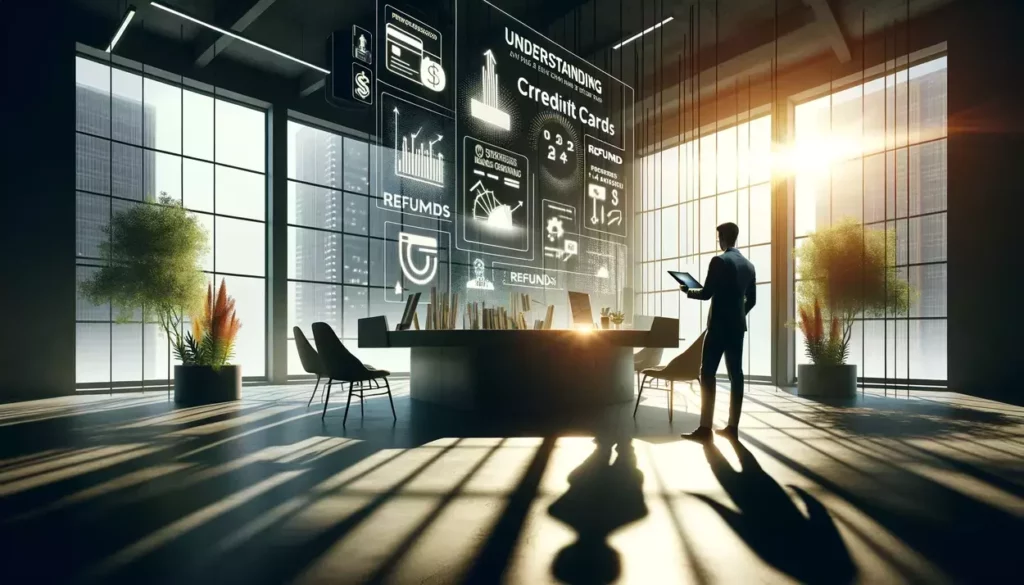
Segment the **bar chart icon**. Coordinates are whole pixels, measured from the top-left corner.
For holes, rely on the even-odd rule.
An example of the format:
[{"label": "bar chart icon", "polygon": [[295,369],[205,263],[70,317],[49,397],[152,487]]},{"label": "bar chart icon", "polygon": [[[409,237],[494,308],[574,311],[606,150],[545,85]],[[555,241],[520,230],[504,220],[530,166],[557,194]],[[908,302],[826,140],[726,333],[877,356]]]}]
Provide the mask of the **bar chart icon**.
[{"label": "bar chart icon", "polygon": [[394,110],[394,130],[395,172],[398,176],[440,187],[444,187],[444,156],[439,146],[435,154],[435,146],[443,140],[443,135],[437,133],[432,139],[422,135],[423,127],[418,128],[415,132],[403,135],[400,131],[400,112],[396,106]]},{"label": "bar chart icon", "polygon": [[479,98],[471,98],[471,115],[477,119],[505,130],[510,130],[510,115],[500,108],[498,76],[495,69],[496,61],[492,51],[488,50],[484,53],[485,63],[481,71],[481,92]]}]

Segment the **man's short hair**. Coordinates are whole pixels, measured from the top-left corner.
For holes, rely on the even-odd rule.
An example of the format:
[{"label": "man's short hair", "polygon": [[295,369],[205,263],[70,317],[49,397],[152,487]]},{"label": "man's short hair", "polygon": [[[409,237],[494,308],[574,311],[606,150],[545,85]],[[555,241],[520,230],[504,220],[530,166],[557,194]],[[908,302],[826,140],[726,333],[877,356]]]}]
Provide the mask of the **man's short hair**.
[{"label": "man's short hair", "polygon": [[727,222],[716,227],[717,231],[720,237],[727,245],[732,246],[736,244],[739,233],[739,229],[738,225],[732,222]]}]

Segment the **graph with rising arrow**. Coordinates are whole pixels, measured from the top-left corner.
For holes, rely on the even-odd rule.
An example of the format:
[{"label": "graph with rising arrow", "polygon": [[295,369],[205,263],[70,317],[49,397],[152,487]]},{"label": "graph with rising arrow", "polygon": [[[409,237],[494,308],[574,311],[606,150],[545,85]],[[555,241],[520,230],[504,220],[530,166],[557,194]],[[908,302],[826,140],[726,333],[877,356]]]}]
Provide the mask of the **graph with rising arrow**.
[{"label": "graph with rising arrow", "polygon": [[419,127],[416,131],[406,135],[401,132],[399,108],[394,107],[394,131],[395,171],[396,175],[440,187],[444,187],[444,157],[442,152],[435,152],[435,146],[443,139],[443,135],[438,134],[431,140],[420,138],[423,128]]},{"label": "graph with rising arrow", "polygon": [[479,97],[471,98],[470,109],[473,117],[504,130],[510,130],[510,115],[501,109],[498,76],[496,70],[496,60],[492,51],[488,50],[483,53],[484,61],[481,72],[481,84]]}]

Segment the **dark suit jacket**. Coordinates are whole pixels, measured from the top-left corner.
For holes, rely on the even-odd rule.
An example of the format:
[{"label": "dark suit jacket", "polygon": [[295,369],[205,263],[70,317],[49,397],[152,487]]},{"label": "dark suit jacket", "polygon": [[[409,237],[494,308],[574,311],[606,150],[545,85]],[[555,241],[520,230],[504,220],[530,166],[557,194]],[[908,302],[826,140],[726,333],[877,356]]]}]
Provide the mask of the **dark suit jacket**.
[{"label": "dark suit jacket", "polygon": [[706,279],[702,289],[687,291],[687,297],[702,300],[711,300],[711,311],[708,327],[708,332],[746,332],[746,314],[756,305],[756,278],[754,266],[735,248],[730,248],[720,255],[711,259]]}]

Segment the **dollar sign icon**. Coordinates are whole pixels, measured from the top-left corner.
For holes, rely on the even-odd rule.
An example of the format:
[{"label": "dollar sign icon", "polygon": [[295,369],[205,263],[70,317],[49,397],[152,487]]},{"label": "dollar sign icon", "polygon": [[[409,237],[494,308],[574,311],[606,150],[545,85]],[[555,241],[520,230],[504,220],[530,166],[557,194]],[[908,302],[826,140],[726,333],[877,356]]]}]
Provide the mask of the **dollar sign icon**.
[{"label": "dollar sign icon", "polygon": [[446,76],[444,71],[440,64],[424,56],[421,62],[421,83],[428,88],[434,91],[439,92],[443,90],[446,84]]},{"label": "dollar sign icon", "polygon": [[369,79],[365,72],[359,71],[356,75],[355,79],[356,87],[356,93],[358,97],[364,100],[368,98],[370,94]]},{"label": "dollar sign icon", "polygon": [[619,202],[618,197],[618,193],[616,189],[612,189],[611,194],[612,201],[612,205],[617,206]]}]

